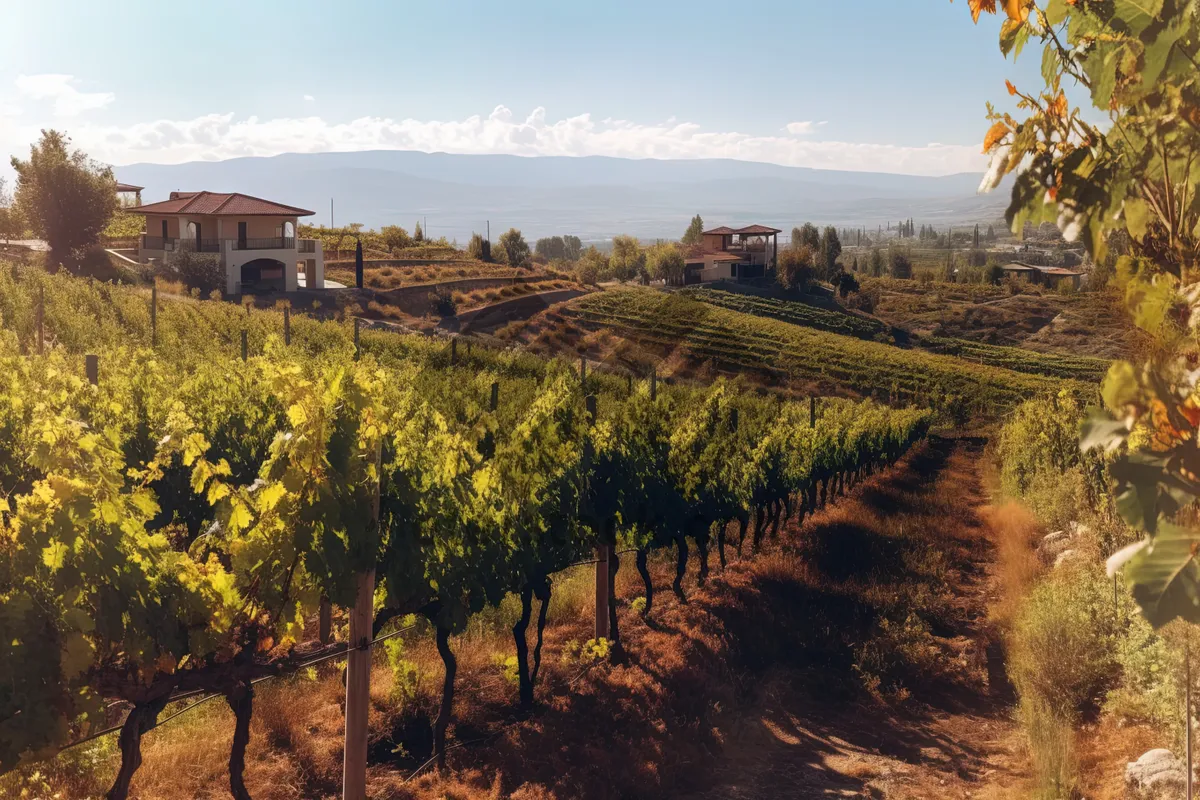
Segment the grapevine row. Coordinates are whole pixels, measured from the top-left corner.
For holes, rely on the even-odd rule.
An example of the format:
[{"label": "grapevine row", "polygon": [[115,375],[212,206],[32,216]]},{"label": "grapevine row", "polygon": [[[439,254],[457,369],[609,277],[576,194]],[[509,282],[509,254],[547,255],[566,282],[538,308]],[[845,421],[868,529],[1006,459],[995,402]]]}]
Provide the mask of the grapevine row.
[{"label": "grapevine row", "polygon": [[[478,354],[473,363],[447,363],[444,352],[410,337],[378,334],[356,354],[347,325],[295,318],[291,347],[278,335],[279,316],[206,302],[164,301],[156,316],[158,350],[149,350],[145,296],[59,276],[0,276],[0,674],[0,770],[45,755],[106,722],[105,704],[121,699],[132,708],[119,735],[122,763],[109,797],[125,797],[140,759],[140,739],[171,700],[195,691],[224,694],[237,719],[230,765],[233,796],[249,797],[241,777],[256,681],[337,649],[325,624],[316,643],[306,637],[306,621],[352,606],[364,574],[376,580],[373,632],[377,637],[396,619],[415,612],[431,620],[446,670],[442,709],[435,724],[435,753],[444,757],[456,665],[449,641],[472,615],[514,593],[523,601],[517,645],[520,703],[532,703],[554,574],[600,548],[609,562],[609,646],[616,659],[622,652],[614,592],[618,545],[632,548],[646,587],[645,615],[652,613],[654,590],[646,565],[652,549],[675,547],[678,567],[672,589],[681,596],[690,547],[698,552],[700,583],[708,577],[711,546],[724,566],[727,523],[736,523],[736,545],[756,548],[792,513],[804,515],[863,475],[899,457],[930,425],[929,412],[845,401],[823,401],[820,408],[747,393],[720,381],[707,388],[655,387],[591,375],[584,383],[567,365],[510,354]],[[20,312],[36,292],[49,333],[42,355],[30,352],[34,321]],[[244,361],[233,344],[247,328],[262,337]],[[535,598],[540,604],[533,653],[524,644]],[[82,353],[99,355],[97,381],[89,381]]]}]

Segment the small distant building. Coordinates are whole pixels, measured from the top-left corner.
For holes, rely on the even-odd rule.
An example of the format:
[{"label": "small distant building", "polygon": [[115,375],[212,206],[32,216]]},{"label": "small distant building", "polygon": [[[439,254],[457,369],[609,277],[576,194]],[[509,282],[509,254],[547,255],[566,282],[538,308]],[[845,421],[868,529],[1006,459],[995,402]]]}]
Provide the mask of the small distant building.
[{"label": "small distant building", "polygon": [[298,218],[315,212],[239,193],[171,192],[168,200],[132,208],[130,212],[146,216],[146,231],[141,237],[138,255],[143,264],[153,258],[161,263],[178,250],[217,254],[226,274],[226,294],[237,294],[262,291],[295,291],[299,286],[299,271],[304,270],[307,287],[324,288],[323,244],[318,240],[297,238]]},{"label": "small distant building", "polygon": [[744,281],[768,277],[768,272],[773,273],[777,264],[777,236],[782,230],[763,225],[755,224],[736,229],[723,226],[704,231],[701,244],[690,247],[685,253],[685,285],[725,280]]},{"label": "small distant building", "polygon": [[144,187],[118,182],[116,183],[116,191],[120,205],[124,208],[140,206],[142,204],[141,197],[141,193]]},{"label": "small distant building", "polygon": [[1032,265],[1019,262],[1014,262],[1001,267],[1005,274],[1036,284],[1057,287],[1063,280],[1070,281],[1073,287],[1077,289],[1081,286],[1084,272],[1061,267],[1055,267]]}]

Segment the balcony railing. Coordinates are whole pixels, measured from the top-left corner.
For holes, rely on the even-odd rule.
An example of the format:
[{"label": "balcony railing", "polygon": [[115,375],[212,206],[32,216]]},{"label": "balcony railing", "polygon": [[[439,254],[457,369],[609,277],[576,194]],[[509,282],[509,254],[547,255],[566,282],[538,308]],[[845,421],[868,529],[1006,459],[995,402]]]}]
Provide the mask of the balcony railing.
[{"label": "balcony railing", "polygon": [[178,249],[188,251],[206,253],[221,253],[221,240],[217,239],[190,239],[186,238],[178,240]]},{"label": "balcony railing", "polygon": [[295,250],[299,241],[299,252],[315,253],[315,240],[299,240],[292,237],[279,237],[236,239],[188,239],[143,235],[141,239],[141,249],[170,251],[183,250],[207,253],[220,253],[225,242],[230,243],[232,249],[241,251],[256,250]]},{"label": "balcony railing", "polygon": [[273,237],[271,238],[261,238],[235,239],[233,249],[238,250],[296,250],[296,239],[291,237]]},{"label": "balcony railing", "polygon": [[167,237],[143,235],[141,245],[142,249],[151,250],[174,250],[176,239]]}]

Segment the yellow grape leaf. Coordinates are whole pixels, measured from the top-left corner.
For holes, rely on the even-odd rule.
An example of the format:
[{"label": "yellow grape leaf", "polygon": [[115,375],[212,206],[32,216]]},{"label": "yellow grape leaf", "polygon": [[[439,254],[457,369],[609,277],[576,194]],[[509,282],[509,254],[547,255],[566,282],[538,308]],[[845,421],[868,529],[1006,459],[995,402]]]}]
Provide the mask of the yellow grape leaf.
[{"label": "yellow grape leaf", "polygon": [[1146,232],[1150,213],[1149,207],[1145,201],[1135,196],[1124,200],[1123,209],[1127,227],[1131,236],[1137,240],[1142,239]]},{"label": "yellow grape leaf", "polygon": [[1017,94],[1017,90],[1015,86],[1009,80],[1005,80],[1005,84],[1007,89],[1010,96]]},{"label": "yellow grape leaf", "polygon": [[1003,121],[999,121],[992,125],[985,136],[983,147],[983,152],[986,153],[992,149],[1010,130],[1007,124]]}]

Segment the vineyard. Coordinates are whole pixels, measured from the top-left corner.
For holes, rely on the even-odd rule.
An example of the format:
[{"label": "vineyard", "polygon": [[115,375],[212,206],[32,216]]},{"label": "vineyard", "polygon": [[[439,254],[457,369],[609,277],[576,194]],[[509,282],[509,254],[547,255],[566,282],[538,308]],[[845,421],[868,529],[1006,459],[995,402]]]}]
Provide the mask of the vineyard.
[{"label": "vineyard", "polygon": [[951,357],[846,337],[694,301],[679,295],[667,295],[647,289],[626,288],[593,294],[576,301],[563,312],[585,325],[604,327],[642,342],[668,348],[686,346],[697,356],[737,370],[756,370],[785,379],[811,381],[827,391],[848,391],[881,399],[914,398],[928,406],[970,414],[995,415],[1024,399],[1060,384],[1045,377]]},{"label": "vineyard", "polygon": [[891,343],[892,339],[889,327],[875,319],[801,302],[708,289],[684,289],[680,294],[690,299],[739,312],[772,318],[828,332],[865,339]]},{"label": "vineyard", "polygon": [[[456,661],[450,640],[476,615],[516,595],[523,611],[514,635],[519,707],[532,704],[554,574],[579,563],[597,563],[596,638],[588,647],[617,661],[623,656],[614,582],[621,552],[632,552],[645,587],[642,615],[651,617],[656,589],[645,564],[654,551],[674,550],[676,596],[693,559],[702,584],[710,571],[710,551],[724,566],[727,547],[757,549],[792,515],[803,517],[899,456],[927,433],[932,411],[834,399],[797,402],[747,392],[721,380],[709,386],[669,386],[513,353],[461,348],[413,336],[361,329],[353,320],[327,321],[106,285],[14,267],[0,270],[0,647],[0,769],[7,771],[99,734],[118,734],[121,765],[107,797],[126,798],[141,760],[140,741],[171,704],[223,697],[237,719],[228,770],[233,797],[249,798],[243,776],[257,681],[347,658],[346,775],[348,795],[358,795],[365,779],[367,692],[371,645],[398,633],[410,614],[429,620],[445,670],[431,760],[444,765],[447,727],[454,712]],[[961,371],[1000,396],[1005,376],[968,366]],[[628,313],[652,293],[603,292]],[[949,379],[929,366],[921,376]],[[532,651],[525,634],[537,625]]]},{"label": "vineyard", "polygon": [[[1110,362],[1106,359],[1038,352],[1017,347],[994,345],[949,337],[913,336],[910,341],[912,345],[937,353],[954,356],[977,363],[1035,375],[1098,382],[1106,373]],[[892,339],[889,327],[876,319],[827,309],[801,302],[693,288],[679,293],[691,299],[744,313],[768,317],[833,333],[890,343]]]}]

